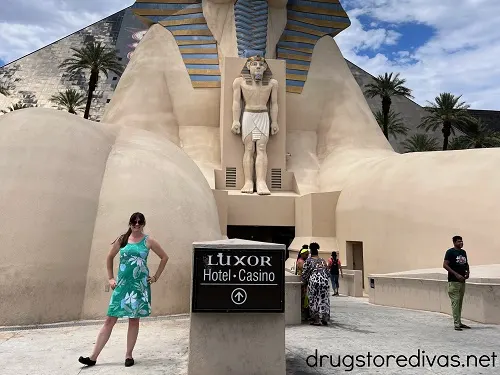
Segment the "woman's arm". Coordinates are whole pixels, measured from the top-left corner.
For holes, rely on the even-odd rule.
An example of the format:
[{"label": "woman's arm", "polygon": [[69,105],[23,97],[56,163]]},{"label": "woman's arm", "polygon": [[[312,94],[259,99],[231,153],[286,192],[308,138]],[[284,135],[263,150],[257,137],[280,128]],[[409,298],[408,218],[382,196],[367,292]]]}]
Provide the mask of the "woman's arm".
[{"label": "woman's arm", "polygon": [[[164,269],[169,259],[169,257],[156,240],[149,238],[151,249],[154,252],[160,257],[161,261],[157,270],[154,276],[153,277],[155,282],[158,280]],[[153,279],[150,276],[149,280]]]},{"label": "woman's arm", "polygon": [[303,267],[304,261],[300,259],[296,262],[296,266],[297,272],[304,270],[303,269]]},{"label": "woman's arm", "polygon": [[120,245],[121,241],[117,239],[113,244],[107,256],[106,262],[108,277],[108,279],[112,289],[116,288],[116,282],[114,278],[113,261],[115,257],[118,253],[120,249]]},{"label": "woman's arm", "polygon": [[307,283],[309,278],[310,274],[312,268],[310,266],[311,262],[312,261],[308,260],[312,258],[308,258],[304,263],[303,265],[303,269],[302,273],[301,278],[304,283]]}]

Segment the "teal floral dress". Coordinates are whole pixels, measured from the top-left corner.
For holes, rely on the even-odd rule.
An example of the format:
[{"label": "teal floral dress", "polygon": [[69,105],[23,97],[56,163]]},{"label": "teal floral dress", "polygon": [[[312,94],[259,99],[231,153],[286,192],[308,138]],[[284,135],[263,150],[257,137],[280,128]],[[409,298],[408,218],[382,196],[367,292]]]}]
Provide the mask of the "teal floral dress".
[{"label": "teal floral dress", "polygon": [[120,261],[116,287],[113,292],[110,301],[107,315],[120,318],[124,317],[133,318],[148,317],[151,313],[151,287],[147,280],[149,276],[149,270],[147,266],[147,261],[149,250],[146,246],[147,235],[138,243],[129,243],[124,247],[120,249]]}]

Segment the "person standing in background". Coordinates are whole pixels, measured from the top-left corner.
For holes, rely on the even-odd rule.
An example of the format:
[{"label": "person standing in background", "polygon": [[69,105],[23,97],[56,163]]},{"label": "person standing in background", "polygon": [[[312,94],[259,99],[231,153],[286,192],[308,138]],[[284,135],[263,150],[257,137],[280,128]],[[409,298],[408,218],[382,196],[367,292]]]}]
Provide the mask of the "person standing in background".
[{"label": "person standing in background", "polygon": [[302,273],[304,263],[307,259],[309,255],[309,246],[307,245],[303,245],[297,256],[295,274],[300,276]]},{"label": "person standing in background", "polygon": [[454,330],[461,331],[465,329],[471,328],[461,322],[462,305],[466,286],[466,281],[469,277],[470,273],[466,250],[463,250],[463,240],[461,236],[454,236],[452,239],[454,247],[446,251],[444,259],[443,266],[448,272],[448,292],[451,302],[453,319],[454,321]]},{"label": "person standing in background", "polygon": [[320,246],[316,243],[311,243],[309,246],[311,257],[308,258],[304,264],[303,271],[301,276],[303,283],[307,285],[308,289],[307,289],[309,301],[309,310],[312,325],[328,325],[330,317],[329,277],[327,261],[319,257],[319,250]]},{"label": "person standing in background", "polygon": [[[301,313],[302,321],[307,321],[309,316],[309,307],[307,291],[307,284],[302,284],[301,289]],[[306,243],[299,252],[296,263],[296,275],[301,276],[303,271],[303,266],[305,262],[309,256],[309,247]]]},{"label": "person standing in background", "polygon": [[343,273],[340,260],[337,257],[337,252],[333,251],[330,258],[328,262],[328,268],[329,268],[332,287],[334,293],[331,295],[336,296],[340,295],[339,294],[339,272],[341,276],[343,279]]}]

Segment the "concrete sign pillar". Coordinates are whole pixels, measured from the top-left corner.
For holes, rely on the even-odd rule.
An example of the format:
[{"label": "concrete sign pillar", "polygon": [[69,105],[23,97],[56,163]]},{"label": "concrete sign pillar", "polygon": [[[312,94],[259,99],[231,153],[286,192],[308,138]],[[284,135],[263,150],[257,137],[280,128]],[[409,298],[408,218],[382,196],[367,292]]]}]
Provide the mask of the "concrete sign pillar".
[{"label": "concrete sign pillar", "polygon": [[284,375],[286,371],[285,358],[285,274],[284,266],[286,249],[284,245],[234,239],[193,244],[193,255],[188,375]]}]

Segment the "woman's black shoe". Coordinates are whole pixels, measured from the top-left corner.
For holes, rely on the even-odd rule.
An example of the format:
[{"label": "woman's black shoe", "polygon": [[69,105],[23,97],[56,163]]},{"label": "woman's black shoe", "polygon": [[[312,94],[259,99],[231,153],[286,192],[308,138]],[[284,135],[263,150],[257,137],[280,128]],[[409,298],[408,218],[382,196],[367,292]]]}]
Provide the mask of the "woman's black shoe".
[{"label": "woman's black shoe", "polygon": [[79,362],[85,365],[90,366],[94,366],[96,363],[96,361],[92,361],[89,357],[84,357],[80,356],[79,358]]},{"label": "woman's black shoe", "polygon": [[130,367],[134,365],[134,359],[130,358],[127,358],[125,361],[125,367]]}]

